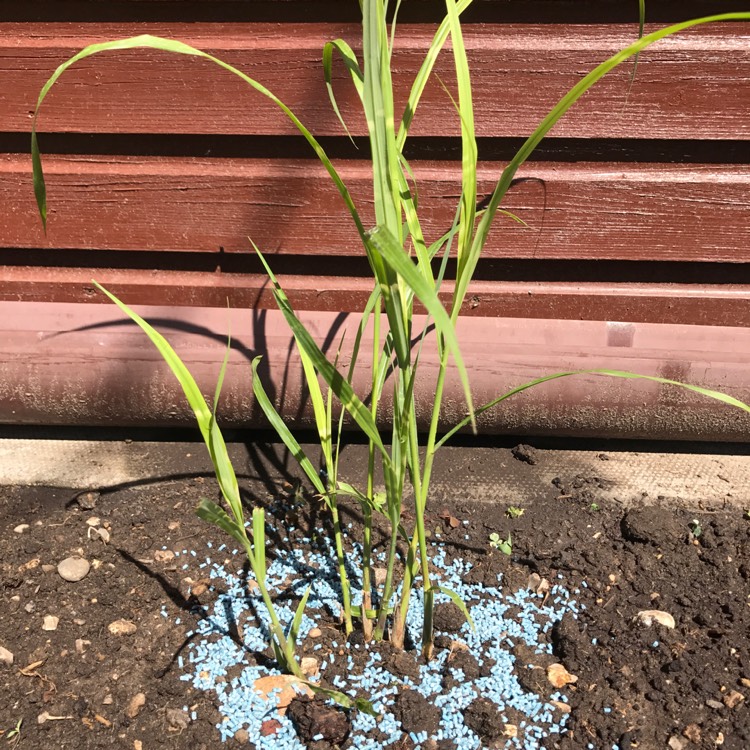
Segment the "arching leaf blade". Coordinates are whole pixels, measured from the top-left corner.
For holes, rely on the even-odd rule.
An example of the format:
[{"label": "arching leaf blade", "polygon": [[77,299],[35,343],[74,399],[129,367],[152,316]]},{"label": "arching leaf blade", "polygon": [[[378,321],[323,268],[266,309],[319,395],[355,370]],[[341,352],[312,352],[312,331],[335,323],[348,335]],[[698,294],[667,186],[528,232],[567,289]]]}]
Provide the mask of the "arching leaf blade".
[{"label": "arching leaf blade", "polygon": [[[662,384],[676,386],[716,400],[750,413],[750,405],[743,402],[733,397],[718,391],[656,376],[646,375],[625,371],[605,369],[581,370],[560,372],[541,377],[517,386],[493,400],[475,409],[475,415],[478,416],[512,396],[548,381],[576,375],[596,375],[638,380],[646,380]],[[468,416],[456,425],[435,444],[435,451],[444,444],[454,435],[462,429],[470,424]]]}]

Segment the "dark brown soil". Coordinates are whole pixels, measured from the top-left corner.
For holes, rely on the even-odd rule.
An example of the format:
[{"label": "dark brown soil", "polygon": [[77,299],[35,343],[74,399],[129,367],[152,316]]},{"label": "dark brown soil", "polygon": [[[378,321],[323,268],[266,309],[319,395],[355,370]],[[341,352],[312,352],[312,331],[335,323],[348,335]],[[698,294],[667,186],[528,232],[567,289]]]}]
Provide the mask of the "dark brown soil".
[{"label": "dark brown soil", "polygon": [[[745,750],[750,747],[750,522],[739,508],[694,511],[666,502],[627,508],[597,499],[596,477],[573,477],[557,481],[546,496],[517,500],[524,514],[510,519],[504,506],[455,503],[449,510],[461,523],[456,529],[433,509],[427,526],[444,541],[450,555],[472,560],[471,579],[493,581],[502,570],[506,586],[518,588],[561,578],[583,607],[578,621],[567,615],[550,632],[553,656],[537,654],[516,645],[514,653],[525,689],[546,699],[552,692],[546,669],[557,661],[578,680],[564,688],[571,706],[567,733],[544,747],[571,750],[610,748],[648,750],[663,748]],[[0,728],[5,734],[23,720],[19,734],[7,741],[26,748],[213,748],[221,745],[216,727],[223,719],[211,695],[181,680],[180,658],[186,651],[200,606],[208,607],[218,593],[202,582],[199,568],[187,570],[160,550],[205,549],[207,538],[218,545],[226,539],[191,513],[201,497],[214,494],[212,480],[199,478],[80,497],[66,489],[9,487],[0,489],[0,567],[1,575],[0,646],[14,653],[13,665],[0,665]],[[309,744],[322,749],[347,744],[348,721],[341,712],[317,701],[295,702],[292,712],[305,733],[325,738]],[[492,703],[478,696],[466,716],[488,747],[504,742],[503,731],[520,717],[501,722]],[[436,708],[412,690],[402,691],[395,710],[409,731],[434,730]],[[382,644],[382,657],[394,673],[413,679],[419,664],[414,653],[401,654]],[[89,575],[74,584],[61,579],[56,564],[78,554],[93,564]],[[482,672],[474,654],[457,650],[443,679],[449,683],[457,666],[468,679]],[[676,628],[636,625],[633,618],[642,610],[662,610],[674,616]],[[344,638],[332,620],[322,624],[323,654]],[[445,632],[461,626],[452,605],[441,607],[436,617]],[[490,532],[514,540],[511,560],[488,545]],[[112,624],[123,620],[134,625],[120,634],[111,633]],[[226,743],[228,748],[248,746],[241,734]],[[441,635],[437,647],[452,648],[453,636]],[[47,616],[60,618],[54,630],[42,628]],[[243,569],[240,557],[227,561],[235,571]],[[346,670],[333,663],[326,679]],[[107,544],[96,531],[97,527],[110,533]],[[309,510],[304,504],[299,513],[301,526]],[[398,746],[414,746],[406,733]],[[30,525],[20,534],[13,530],[20,524]],[[431,745],[449,750],[450,741]]]}]

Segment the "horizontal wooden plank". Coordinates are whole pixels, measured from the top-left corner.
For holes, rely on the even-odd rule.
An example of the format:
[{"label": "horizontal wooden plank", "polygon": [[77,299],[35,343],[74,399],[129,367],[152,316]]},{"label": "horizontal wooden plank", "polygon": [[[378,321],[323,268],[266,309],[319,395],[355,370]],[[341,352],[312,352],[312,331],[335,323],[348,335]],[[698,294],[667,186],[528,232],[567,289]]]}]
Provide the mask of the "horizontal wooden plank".
[{"label": "horizontal wooden plank", "polygon": [[[0,423],[26,424],[194,426],[194,418],[175,378],[148,339],[111,304],[77,305],[0,302]],[[722,391],[747,402],[750,398],[747,379],[750,329],[551,320],[467,317],[459,320],[457,328],[476,404],[484,403],[533,378],[561,371],[603,367],[671,378]],[[478,417],[482,432],[665,438],[669,439],[746,440],[749,415],[694,394],[645,381],[628,382],[594,376],[572,378],[541,385]],[[232,344],[218,417],[223,427],[267,427],[250,389],[250,360],[261,354],[261,376],[267,391],[291,428],[314,427],[303,375],[288,326],[280,312],[163,306],[138,309],[168,338],[208,398],[214,393],[219,365],[225,353],[227,329],[232,329]],[[348,366],[357,318],[335,313],[302,313],[301,320],[331,356],[346,330],[339,364],[344,371]],[[428,429],[438,367],[438,353],[433,331],[425,340],[415,387],[418,427]],[[448,368],[440,430],[447,430],[466,415],[462,385],[454,367]],[[364,398],[371,388],[368,355],[371,350],[371,330],[366,329],[353,382],[354,390]],[[380,425],[390,427],[390,388],[386,388],[379,412]],[[414,326],[420,329],[425,319],[417,316]]]},{"label": "horizontal wooden plank", "polygon": [[[148,339],[111,304],[0,303],[0,423],[25,424],[194,426],[194,418],[176,379]],[[552,372],[602,367],[676,379],[722,391],[744,401],[750,400],[750,387],[747,380],[750,329],[554,320],[467,317],[459,319],[457,329],[476,404],[485,403],[519,384]],[[749,415],[698,395],[644,381],[630,382],[593,376],[572,378],[541,385],[478,417],[479,429],[488,432],[643,438],[743,440],[747,438]],[[170,341],[208,398],[212,398],[229,328],[232,332],[232,345],[218,416],[222,426],[268,427],[252,398],[250,360],[261,354],[261,376],[267,391],[291,428],[314,427],[302,371],[288,326],[280,312],[213,308],[165,306],[138,308]],[[301,313],[301,320],[332,357],[346,330],[339,364],[344,371],[348,366],[357,318],[336,313]],[[428,429],[438,368],[437,347],[433,333],[426,336],[415,386],[418,427]],[[454,367],[448,368],[440,430],[447,430],[466,415],[462,384]],[[368,355],[371,350],[371,329],[365,332],[353,381],[354,390],[364,398],[371,388]],[[379,412],[381,426],[390,427],[390,388],[386,388]],[[414,326],[420,331],[425,317],[416,317]]]},{"label": "horizontal wooden plank", "polygon": [[[252,253],[249,236],[268,254],[328,256],[362,255],[358,236],[338,194],[321,167],[314,161],[159,158],[48,157],[46,161],[50,214],[46,238],[36,214],[28,157],[8,155],[0,157],[0,248],[50,248],[217,252],[236,253]],[[509,194],[505,206],[529,225],[527,229],[500,215],[484,252],[487,258],[651,260],[723,262],[750,262],[750,165],[578,164],[527,163]],[[450,227],[459,193],[459,167],[456,163],[414,162],[422,219],[428,242],[437,239]],[[365,162],[345,161],[337,166],[363,212],[365,226],[372,222],[370,176]],[[503,165],[483,162],[479,170],[480,198],[489,196]]]},{"label": "horizontal wooden plank", "polygon": [[[614,321],[750,327],[750,285],[648,284],[621,283],[505,282],[474,281],[461,314],[476,317],[512,317],[541,319]],[[101,302],[103,298],[90,282],[93,277],[131,305],[168,305],[222,308],[228,304],[233,308],[276,309],[267,278],[259,275],[189,272],[66,268],[0,267],[0,300],[31,302]],[[364,307],[372,288],[370,280],[346,277],[285,275],[279,279],[296,310],[327,312],[360,312]],[[448,304],[452,284],[447,283],[443,301]]]},{"label": "horizontal wooden plank", "polygon": [[[355,41],[360,33],[357,25],[307,24],[292,26],[281,24],[39,24],[0,23],[0,131],[27,131],[40,86],[61,62],[91,42],[143,33],[176,37],[227,60],[271,88],[319,135],[343,135],[342,128],[330,109],[319,60],[324,42],[339,37]],[[129,51],[88,58],[67,72],[47,99],[39,128],[54,132],[284,134],[296,132],[279,110],[236,78],[205,61],[151,51]],[[625,103],[632,68],[622,66],[587,95],[553,131],[556,136],[599,138],[618,137],[740,139],[750,138],[747,110],[750,99],[750,24],[738,23],[704,27],[658,43],[642,56],[636,80]],[[465,26],[465,40],[474,75],[478,136],[527,136],[557,100],[589,70],[635,39],[636,25],[519,25],[478,24]],[[397,85],[396,100],[402,104],[434,29],[427,25],[402,26],[394,59]],[[450,100],[436,81],[426,91],[413,128],[414,135],[456,136],[460,129]],[[345,116],[355,134],[365,132],[354,90],[339,63],[334,84]],[[443,54],[436,71],[452,89],[453,72],[451,54]]]}]

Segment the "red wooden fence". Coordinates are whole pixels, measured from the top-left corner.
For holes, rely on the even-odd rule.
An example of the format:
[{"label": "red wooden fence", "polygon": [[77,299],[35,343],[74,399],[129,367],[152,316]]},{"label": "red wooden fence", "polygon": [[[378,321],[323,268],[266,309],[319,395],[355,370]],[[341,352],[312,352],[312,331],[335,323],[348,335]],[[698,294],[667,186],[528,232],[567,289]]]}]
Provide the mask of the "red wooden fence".
[{"label": "red wooden fence", "polygon": [[[203,60],[149,51],[107,53],[86,60],[65,73],[45,103],[39,120],[40,142],[45,157],[50,213],[46,237],[36,217],[26,143],[38,90],[54,68],[85,45],[104,39],[148,33],[179,38],[234,64],[275,91],[325,143],[366,217],[371,202],[366,148],[353,149],[329,106],[319,59],[324,42],[340,36],[357,44],[356,2],[157,2],[153,0],[107,3],[92,1],[16,8],[0,28],[0,295],[17,317],[46,304],[102,302],[89,281],[94,276],[132,304],[266,308],[274,305],[247,238],[251,237],[271,258],[294,305],[304,311],[357,312],[369,292],[357,238],[334,188],[280,110],[234,77]],[[705,26],[661,42],[643,54],[631,86],[632,67],[623,66],[586,95],[554,130],[539,157],[523,166],[505,204],[529,226],[498,220],[464,309],[467,316],[750,327],[750,227],[750,23]],[[507,159],[557,100],[587,71],[637,37],[637,3],[480,0],[464,31],[472,70],[480,151],[480,197],[489,195]],[[418,182],[424,223],[434,240],[449,226],[458,195],[457,119],[445,90],[434,81],[416,114],[410,158]],[[397,99],[402,102],[434,29],[429,2],[406,4],[395,55]],[[736,2],[650,2],[651,29],[698,14],[735,9]],[[365,132],[352,87],[340,64],[333,83],[344,117],[355,137]],[[450,55],[445,55],[437,71],[448,90],[453,86]],[[0,391],[0,420],[15,421],[17,412]],[[0,373],[17,378],[18,352],[1,362]],[[740,375],[723,384],[741,388]],[[7,317],[5,330],[20,330]]]}]

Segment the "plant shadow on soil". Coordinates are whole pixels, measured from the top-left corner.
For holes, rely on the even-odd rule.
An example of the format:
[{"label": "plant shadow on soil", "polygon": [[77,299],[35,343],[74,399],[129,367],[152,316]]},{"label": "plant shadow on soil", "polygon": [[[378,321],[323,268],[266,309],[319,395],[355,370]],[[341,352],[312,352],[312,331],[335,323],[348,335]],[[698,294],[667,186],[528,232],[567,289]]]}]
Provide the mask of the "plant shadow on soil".
[{"label": "plant shadow on soil", "polygon": [[[543,579],[572,589],[581,608],[577,621],[569,612],[545,635],[552,654],[540,654],[517,644],[513,654],[523,690],[548,701],[552,691],[545,671],[551,662],[560,662],[578,681],[562,688],[570,707],[565,733],[543,740],[539,747],[572,750],[580,748],[714,748],[745,750],[750,746],[750,525],[740,506],[694,509],[669,501],[623,505],[613,500],[602,479],[572,469],[535,496],[513,502],[525,512],[510,519],[505,502],[439,501],[428,509],[427,527],[450,561],[456,557],[472,563],[466,582],[492,584],[502,572],[504,590],[518,591]],[[23,718],[18,745],[29,748],[212,748],[220,745],[217,727],[224,719],[214,694],[182,679],[198,622],[220,601],[223,583],[206,577],[207,540],[216,548],[227,540],[192,513],[201,496],[216,496],[212,477],[190,476],[85,495],[65,488],[3,487],[0,496],[0,563],[3,606],[0,615],[0,645],[14,655],[13,665],[0,665],[0,730],[7,734]],[[271,544],[286,551],[312,530],[326,528],[325,510],[315,500],[295,494],[282,484],[295,480],[291,471],[269,492],[273,477],[241,481],[247,502],[270,502],[288,512],[274,527]],[[416,651],[394,656],[385,644],[380,653],[405,680],[392,711],[408,730],[382,746],[410,750],[419,731],[434,732],[436,719],[408,684],[420,675]],[[484,747],[505,747],[508,737],[498,733],[497,705],[478,695],[466,715]],[[301,656],[334,657],[345,639],[336,618],[324,614],[319,626],[323,635],[300,644]],[[443,636],[438,645],[451,652],[442,680],[481,669],[473,655],[455,648],[461,634]],[[336,727],[337,718],[297,700],[290,711],[302,732],[323,723]],[[55,566],[70,555],[83,555],[92,565],[89,575],[75,583],[63,581]],[[231,621],[229,637],[243,649],[248,663],[269,666],[268,653],[244,647],[243,630],[252,620],[252,610],[245,621]],[[663,610],[673,615],[677,627],[638,627],[632,620],[642,610]],[[328,739],[308,742],[315,750],[349,746],[345,725]],[[489,547],[489,533],[513,537],[511,558]],[[248,569],[242,556],[227,556],[226,570],[244,580]],[[121,619],[137,626],[131,634],[114,634],[109,627]],[[251,746],[240,732],[225,742],[228,749]],[[361,520],[356,508],[347,508],[345,522],[356,530]],[[341,664],[322,674],[325,681],[347,670]],[[44,630],[44,617],[59,617],[54,630]],[[105,528],[111,535],[107,544],[90,528]],[[421,747],[452,748],[451,742],[430,743],[428,737]],[[523,716],[508,715],[506,724],[518,727]],[[386,537],[382,528],[376,541],[382,545]],[[292,526],[300,536],[286,534]]]}]

